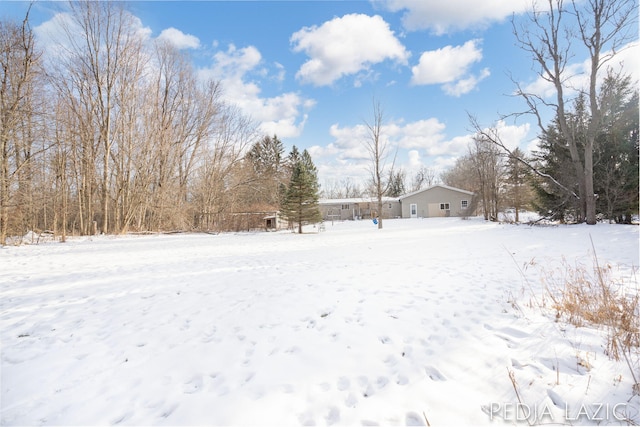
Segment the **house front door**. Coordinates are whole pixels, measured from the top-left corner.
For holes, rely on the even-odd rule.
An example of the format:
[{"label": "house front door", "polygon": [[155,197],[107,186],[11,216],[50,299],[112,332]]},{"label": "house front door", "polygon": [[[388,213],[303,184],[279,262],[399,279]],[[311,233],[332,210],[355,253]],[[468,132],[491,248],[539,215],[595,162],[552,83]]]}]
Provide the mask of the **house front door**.
[{"label": "house front door", "polygon": [[417,218],[417,204],[410,204],[410,218]]}]

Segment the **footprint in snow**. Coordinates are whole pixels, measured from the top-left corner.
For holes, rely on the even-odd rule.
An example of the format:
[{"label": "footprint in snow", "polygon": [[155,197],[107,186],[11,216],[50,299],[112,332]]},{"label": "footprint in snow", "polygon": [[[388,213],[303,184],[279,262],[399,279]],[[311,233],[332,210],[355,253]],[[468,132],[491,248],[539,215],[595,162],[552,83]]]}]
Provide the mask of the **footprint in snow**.
[{"label": "footprint in snow", "polygon": [[306,411],[298,416],[298,418],[300,425],[307,426],[315,426],[316,424],[313,415],[310,411]]},{"label": "footprint in snow", "polygon": [[300,348],[296,346],[292,346],[285,350],[285,353],[292,354],[296,354],[300,352]]},{"label": "footprint in snow", "polygon": [[374,388],[373,387],[370,383],[367,377],[363,376],[359,376],[357,380],[358,384],[362,389],[362,396],[366,398],[371,397],[375,392]]},{"label": "footprint in snow", "polygon": [[343,376],[344,377],[340,377],[337,382],[337,389],[340,391],[344,391],[350,388],[350,382],[348,378]]},{"label": "footprint in snow", "polygon": [[110,423],[110,424],[115,425],[117,425],[125,421],[130,418],[133,414],[130,412],[125,412],[125,413],[119,416],[114,418]]},{"label": "footprint in snow", "polygon": [[327,415],[325,416],[325,420],[327,424],[328,425],[332,425],[336,424],[340,422],[340,413],[339,409],[335,406],[331,406],[328,411]]},{"label": "footprint in snow", "polygon": [[163,410],[160,416],[163,418],[167,418],[177,409],[178,405],[179,404],[171,404],[170,406]]},{"label": "footprint in snow", "polygon": [[322,391],[327,392],[331,390],[331,386],[328,382],[324,382],[319,384],[318,385],[321,390]]},{"label": "footprint in snow", "polygon": [[425,368],[425,372],[430,379],[434,381],[445,381],[446,377],[436,368],[432,366],[428,366],[426,367]]},{"label": "footprint in snow", "polygon": [[399,375],[397,378],[396,383],[403,386],[408,384],[409,382],[409,381],[407,377],[403,375]]},{"label": "footprint in snow", "polygon": [[358,400],[354,393],[352,392],[350,392],[345,401],[345,404],[347,407],[354,408],[357,406]]},{"label": "footprint in snow", "polygon": [[201,376],[196,376],[184,384],[183,388],[183,392],[186,394],[193,394],[202,391],[203,384],[203,380]]},{"label": "footprint in snow", "polygon": [[406,414],[405,419],[405,425],[408,426],[422,426],[426,425],[425,422],[424,418],[415,412],[410,412]]},{"label": "footprint in snow", "polygon": [[382,377],[382,376],[377,378],[375,383],[377,387],[377,388],[381,389],[385,387],[389,382],[389,379],[386,377]]}]

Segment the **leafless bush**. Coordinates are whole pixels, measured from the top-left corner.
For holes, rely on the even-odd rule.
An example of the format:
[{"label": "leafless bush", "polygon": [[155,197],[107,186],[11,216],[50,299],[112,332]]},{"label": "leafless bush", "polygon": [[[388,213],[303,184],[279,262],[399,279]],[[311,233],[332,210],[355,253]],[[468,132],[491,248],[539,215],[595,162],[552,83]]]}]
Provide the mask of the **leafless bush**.
[{"label": "leafless bush", "polygon": [[626,283],[614,275],[614,268],[610,265],[600,266],[594,250],[592,266],[588,266],[578,263],[572,265],[565,258],[557,269],[543,271],[543,279],[547,294],[553,303],[557,319],[567,321],[575,326],[600,325],[607,328],[606,352],[611,358],[618,360],[632,353],[640,355],[640,296],[637,283]]}]

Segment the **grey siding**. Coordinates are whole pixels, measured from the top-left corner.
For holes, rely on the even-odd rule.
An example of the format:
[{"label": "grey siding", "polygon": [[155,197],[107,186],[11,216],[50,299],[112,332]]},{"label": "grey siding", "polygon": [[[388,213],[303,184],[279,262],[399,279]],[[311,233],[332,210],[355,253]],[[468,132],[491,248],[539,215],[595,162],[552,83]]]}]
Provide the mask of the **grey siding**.
[{"label": "grey siding", "polygon": [[411,218],[411,205],[416,204],[417,217],[423,218],[434,217],[456,216],[457,217],[470,215],[468,208],[465,210],[465,203],[467,207],[472,206],[473,198],[473,194],[465,191],[444,186],[434,186],[427,189],[409,194],[401,197],[402,218]]}]

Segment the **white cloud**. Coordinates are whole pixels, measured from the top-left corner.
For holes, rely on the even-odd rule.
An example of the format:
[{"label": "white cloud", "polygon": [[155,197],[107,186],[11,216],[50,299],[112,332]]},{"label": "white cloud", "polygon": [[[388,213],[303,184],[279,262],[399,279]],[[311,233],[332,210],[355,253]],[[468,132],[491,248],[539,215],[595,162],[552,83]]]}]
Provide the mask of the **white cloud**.
[{"label": "white cloud", "polygon": [[530,130],[531,125],[528,122],[521,125],[508,125],[502,119],[496,123],[495,129],[498,135],[504,144],[509,150],[513,150],[518,147],[522,147],[524,145],[528,147],[529,143],[525,140]]},{"label": "white cloud", "polygon": [[429,119],[421,120],[401,125],[392,124],[384,127],[382,132],[389,135],[389,138],[397,143],[399,147],[407,149],[419,149],[428,154],[437,147],[445,138],[444,131],[446,126],[433,117]]},{"label": "white cloud", "polygon": [[470,40],[460,46],[446,46],[436,50],[423,52],[419,60],[418,65],[412,67],[412,83],[418,85],[437,84],[441,84],[454,82],[464,77],[473,63],[478,62],[482,59],[482,50],[479,46],[482,40]]},{"label": "white cloud", "polygon": [[249,46],[244,48],[238,49],[233,44],[229,44],[227,51],[218,51],[214,56],[214,69],[222,75],[231,75],[235,78],[240,77],[252,70],[259,65],[262,60],[262,57],[258,49],[253,46]]},{"label": "white cloud", "polygon": [[286,72],[285,67],[281,64],[277,62],[276,61],[275,66],[278,71],[275,77],[275,80],[279,82],[283,82],[285,80]]},{"label": "white cloud", "polygon": [[[60,12],[55,14],[52,18],[33,28],[39,48],[44,52],[47,59],[55,63],[62,57],[69,57],[70,52],[74,51],[73,45],[79,46],[83,46],[86,42],[83,36],[83,30],[70,12]],[[125,30],[138,37],[143,41],[149,40],[152,33],[151,29],[143,25],[142,21],[136,16],[125,11],[123,16],[124,20]]]},{"label": "white cloud", "polygon": [[[395,169],[401,168],[406,172],[408,183],[419,168],[425,166],[434,171],[437,175],[453,167],[458,158],[467,154],[469,145],[473,142],[474,134],[466,134],[448,138],[445,133],[446,126],[434,117],[407,123],[391,123],[383,126],[382,133],[389,142],[389,165],[398,147]],[[330,127],[329,133],[333,141],[323,146],[317,145],[310,148],[310,152],[318,169],[321,180],[338,180],[349,177],[360,183],[366,183],[370,179],[371,159],[364,145],[369,135],[365,125],[343,126],[335,124]],[[535,141],[528,140],[531,124],[510,125],[503,121],[496,122],[495,128],[505,144],[511,149],[519,147],[528,152],[535,147]]]},{"label": "white cloud", "polygon": [[[258,82],[250,80],[252,74],[257,74],[264,78],[266,70],[262,66],[262,56],[257,48],[250,46],[238,48],[231,44],[226,51],[219,51],[214,55],[211,67],[199,70],[201,78],[211,78],[221,82],[225,100],[238,106],[241,110],[259,123],[260,130],[266,134],[271,135],[276,134],[282,138],[300,136],[306,122],[306,112],[315,106],[315,101],[303,97],[297,93],[291,92],[285,93],[272,97],[261,97],[262,91]],[[275,64],[276,74],[276,81],[284,69],[280,64]]]},{"label": "white cloud", "polygon": [[[526,152],[530,152],[531,148],[536,146],[527,137],[531,128],[531,123],[524,123],[520,125],[514,125],[507,124],[504,120],[500,120],[489,128],[484,128],[483,132],[501,142],[508,150],[512,151],[518,148]],[[469,134],[469,141],[473,141],[473,136]]]},{"label": "white cloud", "polygon": [[163,40],[169,42],[174,46],[179,49],[196,49],[200,47],[200,43],[199,39],[195,36],[184,33],[176,28],[171,27],[162,31],[158,37],[159,40]]},{"label": "white cloud", "polygon": [[363,144],[368,139],[368,130],[365,125],[360,124],[352,127],[345,127],[341,128],[338,124],[333,124],[330,128],[329,134],[334,138],[334,142],[329,144],[326,148],[325,154],[334,155],[339,161],[369,161],[369,155]]},{"label": "white cloud", "polygon": [[[395,167],[404,169],[409,181],[417,170],[424,165],[438,174],[452,167],[458,158],[467,154],[469,145],[473,142],[474,134],[468,134],[447,138],[445,134],[445,125],[434,118],[407,123],[393,123],[383,126],[382,133],[388,140],[391,148],[388,162],[391,162],[397,146],[398,150]],[[310,150],[322,179],[334,179],[348,177],[364,182],[370,178],[371,160],[364,144],[369,136],[366,126],[362,125],[340,127],[338,124],[333,124],[329,132],[334,141],[324,146],[315,146]],[[503,121],[498,121],[495,126],[495,130],[509,149],[519,147],[528,152],[535,147],[534,141],[527,140],[531,127],[529,123],[518,125],[510,125]]]},{"label": "white cloud", "polygon": [[[601,70],[598,76],[597,84],[600,85],[605,77],[607,68],[610,67],[614,72],[618,72],[622,71],[624,75],[631,75],[632,80],[636,81],[640,80],[640,43],[634,42],[628,44],[617,52],[606,64]],[[570,77],[566,79],[564,85],[564,94],[568,96],[575,96],[579,90],[585,90],[589,87],[590,59],[586,59],[582,62],[569,64],[566,68],[565,75]],[[539,76],[536,80],[524,86],[523,90],[527,93],[535,94],[548,99],[556,96],[556,90],[552,83]],[[602,58],[611,54],[608,50],[601,55]]]},{"label": "white cloud", "polygon": [[454,83],[448,83],[443,86],[443,90],[449,95],[457,97],[470,92],[477,87],[477,86],[481,81],[490,76],[490,72],[488,68],[484,68],[478,75],[471,75],[467,78],[461,79]]},{"label": "white cloud", "polygon": [[344,76],[356,74],[364,70],[368,70],[371,65],[387,60],[391,60],[401,64],[406,64],[410,54],[394,35],[389,26],[380,16],[370,16],[362,14],[351,14],[341,17],[337,17],[319,26],[306,27],[293,34],[290,39],[294,52],[304,52],[311,58],[302,65],[296,75],[299,80],[305,83],[311,83],[318,86],[329,85]]},{"label": "white cloud", "polygon": [[[421,155],[434,156],[446,154],[451,155],[459,155],[465,152],[469,138],[468,136],[447,140],[444,133],[446,125],[433,118],[402,124],[393,123],[382,126],[381,133],[388,142],[388,147],[396,147],[417,152]],[[330,127],[330,134],[335,141],[328,145],[322,155],[333,155],[341,159],[356,160],[370,160],[364,145],[370,135],[365,125],[358,125],[351,127],[340,127],[337,123]]]},{"label": "white cloud", "polygon": [[409,31],[423,30],[428,29],[437,35],[441,35],[455,31],[468,29],[485,28],[493,22],[500,22],[515,13],[521,13],[526,10],[531,0],[493,0],[489,2],[485,2],[474,0],[372,0],[375,5],[384,9],[394,12],[404,11],[402,22],[405,29]]},{"label": "white cloud", "polygon": [[408,153],[408,166],[411,170],[415,170],[419,169],[422,165],[421,157],[419,151],[417,150],[410,150]]},{"label": "white cloud", "polygon": [[39,46],[48,57],[55,57],[68,55],[68,51],[71,47],[66,33],[73,34],[78,34],[77,39],[80,43],[81,28],[75,23],[71,14],[65,12],[63,13],[57,13],[50,19],[35,27],[34,30]]}]

